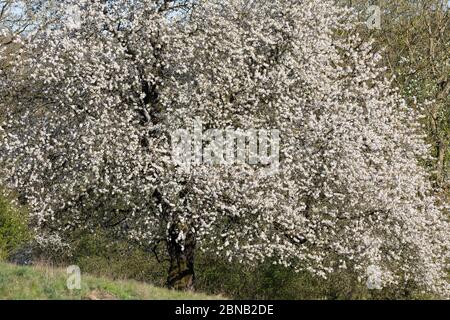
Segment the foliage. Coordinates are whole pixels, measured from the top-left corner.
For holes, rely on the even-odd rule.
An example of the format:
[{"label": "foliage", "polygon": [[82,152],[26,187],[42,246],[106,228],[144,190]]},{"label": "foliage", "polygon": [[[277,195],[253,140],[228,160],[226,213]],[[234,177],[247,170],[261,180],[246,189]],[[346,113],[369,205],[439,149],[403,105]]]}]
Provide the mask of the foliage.
[{"label": "foliage", "polygon": [[147,281],[153,284],[161,287],[166,285],[166,281],[165,277],[167,272],[168,266],[164,261],[160,263],[154,258],[153,253],[146,252],[141,248],[137,248],[131,244],[124,241],[118,241],[110,238],[100,232],[95,234],[83,235],[78,236],[79,241],[73,244],[73,253],[71,257],[66,257],[65,263],[72,263],[79,266],[83,272],[100,275],[113,279],[133,279],[139,281]]},{"label": "foliage", "polygon": [[0,194],[0,261],[5,259],[28,240],[30,239],[30,236],[27,223],[27,217],[24,211],[11,204],[11,202],[5,197]]},{"label": "foliage", "polygon": [[[327,280],[312,276],[309,272],[297,273],[291,268],[273,264],[273,260],[252,266],[235,262],[230,263],[222,257],[218,257],[200,253],[196,259],[196,290],[212,295],[219,295],[233,299],[262,299],[269,300],[286,299],[290,300],[313,299],[428,299],[437,297],[422,294],[419,289],[409,285],[402,287],[392,287],[381,290],[370,290],[356,279],[355,275],[348,271],[343,271],[330,275]],[[125,243],[119,243],[98,235],[81,236],[72,258],[67,260],[63,264],[76,264],[81,268],[82,272],[112,279],[131,279],[148,282],[160,287],[166,284],[165,274],[168,268],[167,257],[163,255],[158,258],[162,261],[157,261],[153,254],[137,248],[131,248]]]}]

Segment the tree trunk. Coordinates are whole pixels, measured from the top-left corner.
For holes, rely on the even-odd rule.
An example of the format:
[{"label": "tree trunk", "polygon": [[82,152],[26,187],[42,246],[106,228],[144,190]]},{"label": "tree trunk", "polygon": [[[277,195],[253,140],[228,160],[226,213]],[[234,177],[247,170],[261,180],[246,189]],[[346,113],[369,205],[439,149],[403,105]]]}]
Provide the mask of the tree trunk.
[{"label": "tree trunk", "polygon": [[[194,285],[195,277],[194,268],[195,246],[195,235],[185,229],[189,229],[185,227],[180,228],[180,224],[174,224],[169,230],[169,237],[167,245],[170,263],[168,274],[167,284],[169,288],[179,290],[194,290]],[[183,242],[184,247],[177,240],[179,234],[179,230],[184,230],[187,232],[186,238]]]}]

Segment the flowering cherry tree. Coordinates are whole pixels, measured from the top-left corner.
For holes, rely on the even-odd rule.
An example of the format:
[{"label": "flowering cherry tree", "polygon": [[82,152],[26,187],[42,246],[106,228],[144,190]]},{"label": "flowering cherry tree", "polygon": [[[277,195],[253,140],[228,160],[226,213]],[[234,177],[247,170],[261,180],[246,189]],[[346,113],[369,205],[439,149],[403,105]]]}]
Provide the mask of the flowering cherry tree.
[{"label": "flowering cherry tree", "polygon": [[[337,270],[350,269],[374,288],[412,281],[425,290],[447,293],[446,269],[449,256],[448,221],[418,161],[429,155],[412,115],[379,66],[380,55],[352,32],[355,21],[350,11],[333,5],[333,1],[321,0],[292,1],[212,0],[185,1],[163,0],[61,1],[61,10],[75,4],[81,14],[78,24],[57,24],[32,40],[18,38],[22,48],[11,67],[14,77],[1,77],[2,108],[8,109],[8,118],[1,126],[0,159],[5,182],[29,205],[38,241],[42,246],[70,247],[70,237],[76,229],[91,232],[104,229],[149,248],[165,245],[170,261],[168,284],[176,289],[193,288],[195,250],[204,250],[243,262],[254,263],[270,258],[277,263],[324,277]],[[263,165],[194,162],[187,173],[172,157],[171,133],[181,128],[189,130],[198,119],[206,129],[275,129],[280,131],[279,164],[275,172],[269,174]]]}]

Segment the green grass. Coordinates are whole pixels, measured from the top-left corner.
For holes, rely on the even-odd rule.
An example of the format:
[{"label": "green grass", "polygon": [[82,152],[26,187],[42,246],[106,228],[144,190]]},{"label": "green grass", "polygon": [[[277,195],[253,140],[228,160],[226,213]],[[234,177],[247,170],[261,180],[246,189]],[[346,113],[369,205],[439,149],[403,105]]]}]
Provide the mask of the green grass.
[{"label": "green grass", "polygon": [[69,290],[66,285],[68,277],[64,269],[58,269],[45,266],[36,266],[32,267],[24,266],[18,266],[0,262],[0,299],[7,300],[11,299],[16,300],[26,299],[39,300],[73,300],[88,299],[92,300],[105,299],[161,300],[200,300],[223,299],[221,296],[209,296],[204,294],[187,292],[180,292],[156,287],[145,283],[134,281],[117,281],[81,274],[81,289]]}]

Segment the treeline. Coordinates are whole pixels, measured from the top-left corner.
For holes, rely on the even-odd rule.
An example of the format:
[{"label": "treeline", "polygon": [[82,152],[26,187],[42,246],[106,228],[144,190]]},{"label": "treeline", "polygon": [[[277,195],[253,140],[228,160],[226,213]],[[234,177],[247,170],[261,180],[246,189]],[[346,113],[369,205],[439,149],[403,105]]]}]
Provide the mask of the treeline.
[{"label": "treeline", "polygon": [[351,0],[342,2],[357,9],[361,21],[366,21],[377,12],[368,9],[370,4],[380,7],[380,28],[369,28],[363,23],[359,31],[366,39],[373,39],[375,48],[383,53],[383,61],[390,75],[395,77],[395,84],[399,87],[409,106],[420,113],[423,117],[423,125],[433,152],[434,160],[427,164],[434,173],[436,186],[447,188],[449,184],[450,164],[450,71],[450,30],[449,5],[447,0],[420,0],[416,1],[406,0],[390,0],[368,1]]}]

